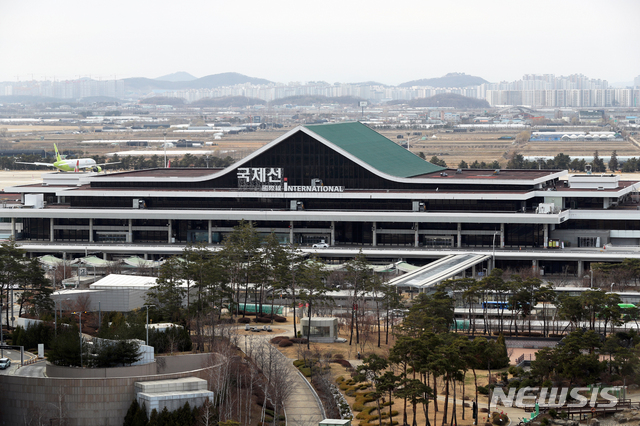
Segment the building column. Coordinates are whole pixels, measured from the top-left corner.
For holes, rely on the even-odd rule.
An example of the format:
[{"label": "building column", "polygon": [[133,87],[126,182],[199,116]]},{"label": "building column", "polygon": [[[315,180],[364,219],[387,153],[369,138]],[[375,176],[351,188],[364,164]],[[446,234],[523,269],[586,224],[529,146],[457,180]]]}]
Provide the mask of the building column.
[{"label": "building column", "polygon": [[145,260],[148,260],[148,253],[145,252],[144,255],[143,254]]},{"label": "building column", "polygon": [[415,247],[419,247],[419,223],[414,223],[414,243]]},{"label": "building column", "polygon": [[54,236],[55,238],[54,231],[54,223],[55,219],[54,218],[50,218],[50,242],[54,242]]},{"label": "building column", "polygon": [[168,241],[167,239],[168,244],[171,244],[172,230],[172,224],[171,220],[168,220],[167,226],[168,232]]},{"label": "building column", "polygon": [[294,234],[294,221],[290,221],[289,228],[289,236],[290,244],[293,244]]},{"label": "building column", "polygon": [[14,217],[12,217],[11,220],[11,239],[14,240],[15,240],[16,236],[16,222]]},{"label": "building column", "polygon": [[373,222],[372,225],[372,234],[373,234],[372,238],[373,238],[372,242],[372,246],[375,247],[376,247],[377,243],[377,233],[376,222]]},{"label": "building column", "polygon": [[505,227],[504,223],[501,223],[500,228],[500,247],[503,248],[505,247]]},{"label": "building column", "polygon": [[103,252],[103,260],[106,260],[104,261],[108,260],[108,254],[105,252]]},{"label": "building column", "polygon": [[458,223],[457,226],[457,247],[460,248],[462,247],[461,236],[461,223]]},{"label": "building column", "polygon": [[132,219],[128,219],[128,241],[129,243],[133,243],[133,232]]},{"label": "building column", "polygon": [[471,269],[472,269],[472,278],[475,278],[476,276],[476,265],[474,264]]},{"label": "building column", "polygon": [[335,246],[335,221],[331,221],[331,222],[330,230],[331,228],[330,244],[331,246]]},{"label": "building column", "polygon": [[584,263],[582,260],[578,260],[577,263],[577,274],[578,278],[582,278],[584,274]]},{"label": "building column", "polygon": [[89,242],[92,243],[94,242],[93,231],[93,218],[89,218]]},{"label": "building column", "polygon": [[545,250],[548,246],[549,234],[548,224],[544,224],[543,226],[544,234],[544,246]]},{"label": "building column", "polygon": [[534,274],[538,274],[538,263],[536,259],[532,260],[532,267]]},{"label": "building column", "polygon": [[212,220],[208,220],[208,244],[212,244]]}]

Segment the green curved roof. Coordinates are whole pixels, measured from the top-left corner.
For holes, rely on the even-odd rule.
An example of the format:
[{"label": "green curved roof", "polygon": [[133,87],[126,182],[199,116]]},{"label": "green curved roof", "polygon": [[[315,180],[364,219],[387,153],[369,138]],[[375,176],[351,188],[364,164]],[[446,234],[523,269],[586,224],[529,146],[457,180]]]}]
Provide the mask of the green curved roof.
[{"label": "green curved roof", "polygon": [[389,175],[406,178],[423,174],[438,172],[447,169],[428,162],[415,155],[360,122],[346,122],[345,123],[314,125],[308,125],[304,127],[380,171]]}]

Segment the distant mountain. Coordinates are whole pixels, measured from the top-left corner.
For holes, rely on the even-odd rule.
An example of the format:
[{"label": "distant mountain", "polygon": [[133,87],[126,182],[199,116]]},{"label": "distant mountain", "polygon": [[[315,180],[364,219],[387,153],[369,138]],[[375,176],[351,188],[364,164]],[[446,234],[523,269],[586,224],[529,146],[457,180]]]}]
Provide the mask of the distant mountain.
[{"label": "distant mountain", "polygon": [[473,76],[462,73],[450,73],[442,77],[436,78],[430,78],[411,81],[400,84],[399,87],[423,86],[440,87],[463,87],[479,85],[484,83],[488,83],[487,81],[480,77]]},{"label": "distant mountain", "polygon": [[389,102],[388,105],[399,104],[406,104],[412,107],[448,107],[458,109],[475,109],[490,108],[489,104],[486,100],[467,97],[461,95],[450,93],[445,93],[426,98],[420,98],[407,101],[401,101],[403,100]]},{"label": "distant mountain", "polygon": [[154,80],[174,82],[179,82],[192,81],[198,78],[188,73],[183,71],[179,71],[174,73],[155,78]]},{"label": "distant mountain", "polygon": [[271,101],[270,105],[283,105],[287,104],[300,105],[307,105],[323,103],[326,104],[336,104],[357,106],[360,101],[364,101],[365,99],[350,96],[334,97],[329,97],[321,95],[301,95],[297,96],[292,96],[278,99]]},{"label": "distant mountain", "polygon": [[206,76],[204,77],[189,81],[167,81],[138,77],[140,78],[132,78],[124,79],[125,83],[125,90],[136,92],[149,92],[155,90],[174,90],[197,89],[212,89],[217,87],[248,83],[253,84],[267,84],[271,83],[269,80],[251,77],[237,73],[230,72]]}]

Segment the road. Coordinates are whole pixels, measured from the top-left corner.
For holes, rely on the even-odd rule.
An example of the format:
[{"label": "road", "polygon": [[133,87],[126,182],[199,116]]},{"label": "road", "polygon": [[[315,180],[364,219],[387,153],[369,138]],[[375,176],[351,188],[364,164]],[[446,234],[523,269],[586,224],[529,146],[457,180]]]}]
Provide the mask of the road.
[{"label": "road", "polygon": [[[44,360],[26,366],[20,367],[20,351],[14,350],[4,350],[4,357],[11,358],[11,365],[8,369],[0,370],[0,375],[16,375],[34,377],[44,377],[46,364]],[[36,355],[25,351],[24,356],[25,362],[36,358]]]}]

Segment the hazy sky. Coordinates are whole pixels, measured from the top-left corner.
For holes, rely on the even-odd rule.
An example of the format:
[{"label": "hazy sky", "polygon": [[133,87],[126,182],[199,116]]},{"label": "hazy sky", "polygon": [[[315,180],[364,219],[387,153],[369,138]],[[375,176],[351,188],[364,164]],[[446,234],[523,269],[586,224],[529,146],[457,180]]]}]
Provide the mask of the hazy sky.
[{"label": "hazy sky", "polygon": [[517,80],[527,73],[566,75],[576,73],[613,82],[630,81],[640,74],[640,0],[510,0],[506,1],[354,0],[296,1],[282,0],[181,0],[113,0],[97,2],[82,0],[0,0],[0,81],[36,79],[68,79],[86,75],[95,78],[155,77],[178,71],[186,71],[197,77],[231,71],[279,82],[323,80],[332,83],[370,81],[394,84],[416,79],[441,76],[449,72],[461,72],[482,77],[492,82]]}]

